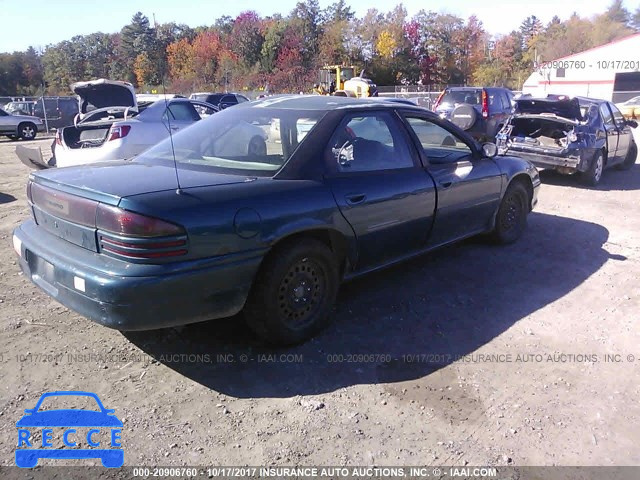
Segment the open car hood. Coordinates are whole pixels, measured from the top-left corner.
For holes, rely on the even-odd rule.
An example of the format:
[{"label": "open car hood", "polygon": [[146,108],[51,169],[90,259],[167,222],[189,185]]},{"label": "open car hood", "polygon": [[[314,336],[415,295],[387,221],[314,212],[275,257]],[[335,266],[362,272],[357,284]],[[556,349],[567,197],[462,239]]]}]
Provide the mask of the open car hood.
[{"label": "open car hood", "polygon": [[578,121],[582,121],[583,119],[581,114],[580,105],[576,98],[570,99],[564,99],[560,100],[540,98],[526,98],[516,100],[515,114],[549,114],[568,119]]},{"label": "open car hood", "polygon": [[79,96],[81,117],[91,111],[111,107],[129,107],[137,111],[137,102],[134,89],[132,84],[126,82],[103,79],[74,83],[70,86],[75,94]]}]

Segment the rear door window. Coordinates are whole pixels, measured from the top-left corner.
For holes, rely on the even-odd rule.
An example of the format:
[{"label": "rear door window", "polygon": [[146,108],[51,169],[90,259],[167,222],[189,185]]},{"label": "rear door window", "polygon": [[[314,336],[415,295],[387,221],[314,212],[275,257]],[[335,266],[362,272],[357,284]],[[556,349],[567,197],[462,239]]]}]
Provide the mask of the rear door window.
[{"label": "rear door window", "polygon": [[237,104],[238,102],[235,95],[226,95],[221,99],[221,103],[232,104]]},{"label": "rear door window", "polygon": [[472,150],[466,142],[457,135],[434,122],[424,118],[407,116],[406,120],[418,138],[424,152],[430,163],[434,164],[449,163],[457,162],[473,154]]},{"label": "rear door window", "polygon": [[168,106],[163,118],[169,117],[171,120],[187,122],[196,121],[200,119],[200,117],[191,104],[186,102],[181,102],[177,103],[173,103]]}]

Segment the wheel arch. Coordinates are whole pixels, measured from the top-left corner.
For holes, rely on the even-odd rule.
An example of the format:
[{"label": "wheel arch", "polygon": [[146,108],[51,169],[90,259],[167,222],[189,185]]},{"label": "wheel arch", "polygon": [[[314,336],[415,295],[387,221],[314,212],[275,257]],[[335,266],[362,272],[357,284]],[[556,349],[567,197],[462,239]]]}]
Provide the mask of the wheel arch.
[{"label": "wheel arch", "polygon": [[525,188],[527,192],[528,198],[529,211],[533,210],[532,209],[532,205],[533,197],[534,192],[533,183],[530,176],[526,173],[522,172],[513,176],[510,180],[505,189],[505,191],[512,185],[516,183],[522,184]]},{"label": "wheel arch", "polygon": [[349,246],[349,241],[343,233],[333,227],[327,226],[310,226],[306,228],[285,233],[272,242],[271,247],[265,256],[262,263],[270,256],[274,254],[281,249],[286,247],[291,244],[304,239],[313,239],[322,243],[330,249],[335,255],[338,260],[339,272],[342,278],[345,273],[349,265],[354,264],[355,260],[352,256]]}]

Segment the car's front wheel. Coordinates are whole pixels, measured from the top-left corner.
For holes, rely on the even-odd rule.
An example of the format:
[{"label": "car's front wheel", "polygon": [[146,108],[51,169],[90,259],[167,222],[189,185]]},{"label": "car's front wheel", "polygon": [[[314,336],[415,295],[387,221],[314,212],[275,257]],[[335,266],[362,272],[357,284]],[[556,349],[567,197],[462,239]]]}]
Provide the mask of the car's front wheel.
[{"label": "car's front wheel", "polygon": [[269,343],[287,345],[301,342],[311,337],[329,323],[329,313],[335,301],[339,282],[337,263],[330,249],[321,242],[313,239],[305,239],[283,245],[266,258],[257,276],[244,309],[244,316],[249,326],[261,337]]},{"label": "car's front wheel", "polygon": [[35,138],[37,133],[37,129],[35,125],[29,122],[25,122],[20,124],[18,128],[18,135],[20,139],[27,140],[31,140]]},{"label": "car's front wheel", "polygon": [[494,229],[491,233],[491,237],[496,243],[505,244],[512,243],[519,239],[526,227],[529,210],[529,196],[525,187],[521,182],[518,181],[509,185],[503,197],[496,216]]}]

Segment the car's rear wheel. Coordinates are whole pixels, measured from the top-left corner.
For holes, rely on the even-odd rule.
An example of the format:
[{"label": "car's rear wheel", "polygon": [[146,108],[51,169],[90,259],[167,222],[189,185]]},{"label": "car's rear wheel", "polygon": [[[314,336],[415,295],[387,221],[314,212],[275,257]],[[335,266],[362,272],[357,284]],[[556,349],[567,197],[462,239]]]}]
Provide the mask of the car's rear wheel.
[{"label": "car's rear wheel", "polygon": [[503,244],[509,244],[514,242],[519,239],[526,227],[527,221],[529,197],[527,190],[521,182],[518,181],[509,185],[503,197],[497,213],[494,229],[491,233],[491,237],[496,243]]},{"label": "car's rear wheel", "polygon": [[617,170],[628,170],[632,168],[635,164],[637,156],[637,147],[636,142],[632,141],[629,149],[623,163],[616,166]]},{"label": "car's rear wheel", "polygon": [[37,133],[37,129],[34,123],[26,122],[20,124],[18,128],[18,135],[20,139],[27,140],[31,140],[35,138]]},{"label": "car's rear wheel", "polygon": [[249,326],[261,337],[269,343],[287,345],[301,342],[309,338],[328,324],[330,311],[335,301],[338,288],[339,277],[335,259],[330,249],[322,243],[313,239],[306,239],[283,245],[266,258],[257,276],[244,309],[244,315]]},{"label": "car's rear wheel", "polygon": [[604,158],[602,152],[598,152],[593,159],[589,167],[581,176],[584,183],[591,186],[596,186],[601,180],[604,169]]}]

